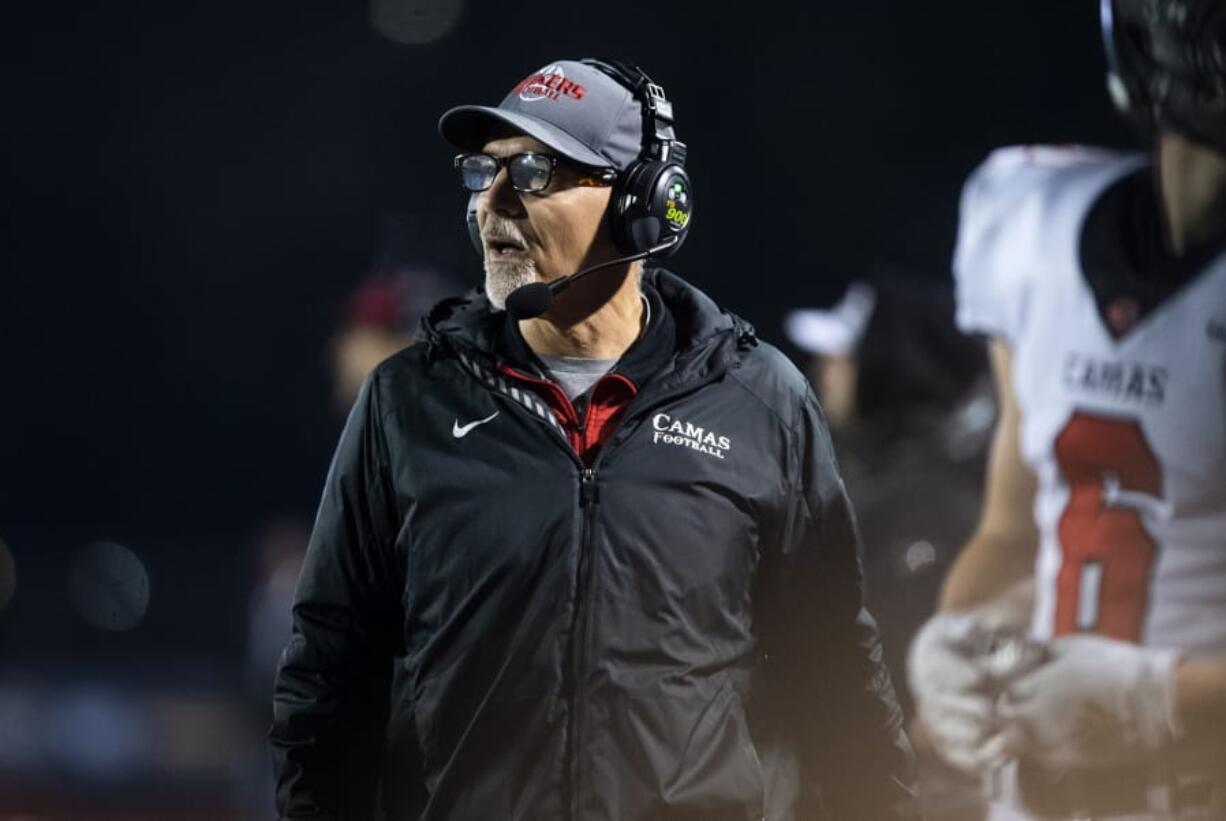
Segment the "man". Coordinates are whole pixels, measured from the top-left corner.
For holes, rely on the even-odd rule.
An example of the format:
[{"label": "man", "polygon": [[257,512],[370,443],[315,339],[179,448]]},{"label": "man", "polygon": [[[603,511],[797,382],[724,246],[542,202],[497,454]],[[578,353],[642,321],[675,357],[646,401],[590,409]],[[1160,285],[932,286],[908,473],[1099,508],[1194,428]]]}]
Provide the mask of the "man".
[{"label": "man", "polygon": [[[811,356],[808,371],[832,433],[849,496],[859,516],[870,607],[879,625],[890,670],[903,670],[908,643],[930,612],[941,580],[974,526],[983,486],[982,457],[987,448],[994,411],[986,355],[981,345],[970,345],[955,325],[952,288],[942,289],[916,271],[874,273],[851,284],[839,302],[829,309],[800,309],[787,314],[784,329],[791,343]],[[913,713],[906,693],[899,694],[905,714]]]},{"label": "man", "polygon": [[348,298],[328,344],[329,371],[332,381],[333,406],[346,415],[351,409],[362,383],[376,365],[410,344],[424,317],[438,301],[456,290],[453,276],[423,260],[422,238],[416,235],[413,218],[407,214],[390,214],[380,220],[374,263]]},{"label": "man", "polygon": [[[784,331],[795,346],[812,355],[807,369],[830,426],[848,493],[860,519],[865,573],[870,581],[867,602],[879,626],[889,670],[904,670],[908,645],[931,612],[946,572],[974,527],[983,492],[983,457],[990,442],[995,408],[985,346],[968,343],[955,324],[953,291],[914,271],[879,272],[851,283],[840,301],[829,310],[800,309],[787,315]],[[934,756],[920,757],[918,773],[920,810],[932,821],[982,821],[985,807],[975,778],[939,765]],[[913,721],[915,710],[908,693],[898,693],[904,714]]]},{"label": "man", "polygon": [[828,819],[867,821],[899,817],[909,804],[909,753],[874,625],[863,608],[856,531],[818,406],[803,377],[746,324],[675,275],[626,260],[585,278],[517,320],[503,310],[524,286],[554,284],[581,267],[675,249],[689,228],[690,191],[667,99],[633,66],[561,60],[520,82],[497,107],[453,108],[439,123],[444,137],[465,152],[456,161],[465,190],[475,193],[473,227],[485,260],[485,289],[440,304],[426,321],[425,338],[377,367],[359,395],[332,465],[294,608],[294,633],[279,671],[272,735],[279,775],[278,804],[282,818],[368,819],[381,774],[389,816],[400,819]]},{"label": "man", "polygon": [[1074,148],[1005,149],[993,155],[966,185],[955,265],[962,328],[989,334],[1001,410],[991,454],[980,524],[945,580],[939,613],[921,630],[912,647],[910,676],[924,727],[940,754],[961,768],[986,774],[994,801],[989,818],[1226,819],[1226,78],[1226,6],[1208,0],[1104,0],[1102,6],[1116,99],[1153,134],[1153,158]]}]

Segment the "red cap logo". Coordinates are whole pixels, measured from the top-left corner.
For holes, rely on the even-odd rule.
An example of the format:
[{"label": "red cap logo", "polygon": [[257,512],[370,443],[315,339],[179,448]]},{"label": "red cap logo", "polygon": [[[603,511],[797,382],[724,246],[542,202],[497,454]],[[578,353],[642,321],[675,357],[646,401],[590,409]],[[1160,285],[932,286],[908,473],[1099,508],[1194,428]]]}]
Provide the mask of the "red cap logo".
[{"label": "red cap logo", "polygon": [[564,98],[581,100],[587,91],[585,87],[573,81],[566,79],[560,66],[553,64],[526,78],[513,89],[513,93],[517,93],[520,99],[526,102],[545,100],[555,101]]}]

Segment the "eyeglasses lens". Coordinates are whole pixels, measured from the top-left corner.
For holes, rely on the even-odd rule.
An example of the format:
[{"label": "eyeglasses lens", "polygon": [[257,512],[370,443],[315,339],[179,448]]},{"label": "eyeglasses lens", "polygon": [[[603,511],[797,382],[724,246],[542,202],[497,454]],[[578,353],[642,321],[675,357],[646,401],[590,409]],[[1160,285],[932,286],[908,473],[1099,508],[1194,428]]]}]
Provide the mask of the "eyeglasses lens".
[{"label": "eyeglasses lens", "polygon": [[549,157],[537,154],[521,154],[511,158],[509,165],[509,172],[513,188],[520,191],[529,192],[538,192],[543,190],[548,186],[552,171],[552,163]]},{"label": "eyeglasses lens", "polygon": [[540,192],[547,188],[551,179],[553,168],[552,158],[547,155],[527,153],[516,155],[502,161],[488,154],[474,153],[460,156],[457,166],[463,188],[471,192],[481,192],[491,187],[503,162],[508,165],[510,181],[515,190],[523,192]]},{"label": "eyeglasses lens", "polygon": [[480,154],[471,154],[462,157],[458,165],[462,185],[467,191],[476,192],[488,189],[492,184],[498,170],[498,163],[492,156]]}]

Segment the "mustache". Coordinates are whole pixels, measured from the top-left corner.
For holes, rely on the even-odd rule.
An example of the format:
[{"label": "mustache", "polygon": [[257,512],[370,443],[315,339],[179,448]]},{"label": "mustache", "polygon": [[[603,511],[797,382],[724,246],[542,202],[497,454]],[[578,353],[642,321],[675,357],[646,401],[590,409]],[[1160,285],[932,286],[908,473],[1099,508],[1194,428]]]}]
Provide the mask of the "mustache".
[{"label": "mustache", "polygon": [[488,243],[497,242],[510,242],[526,248],[527,244],[526,239],[522,231],[512,221],[489,215],[486,220],[481,232],[483,240]]}]

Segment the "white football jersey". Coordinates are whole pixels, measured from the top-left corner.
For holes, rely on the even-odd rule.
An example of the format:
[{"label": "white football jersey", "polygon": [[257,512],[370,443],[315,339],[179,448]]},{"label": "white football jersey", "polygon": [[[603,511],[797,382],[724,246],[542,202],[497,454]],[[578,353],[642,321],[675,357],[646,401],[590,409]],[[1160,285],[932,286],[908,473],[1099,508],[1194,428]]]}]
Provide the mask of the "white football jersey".
[{"label": "white football jersey", "polygon": [[1079,252],[1081,229],[1091,207],[1109,185],[1148,162],[1145,157],[1085,148],[1028,147],[998,150],[973,174],[964,189],[955,264],[959,326],[999,338],[1011,347],[1013,388],[1022,413],[1021,451],[1038,478],[1035,514],[1040,534],[1033,632],[1038,639],[1084,630],[1154,646],[1180,647],[1192,654],[1226,651],[1226,253],[1220,254],[1118,339],[1108,332],[1082,271]]}]

